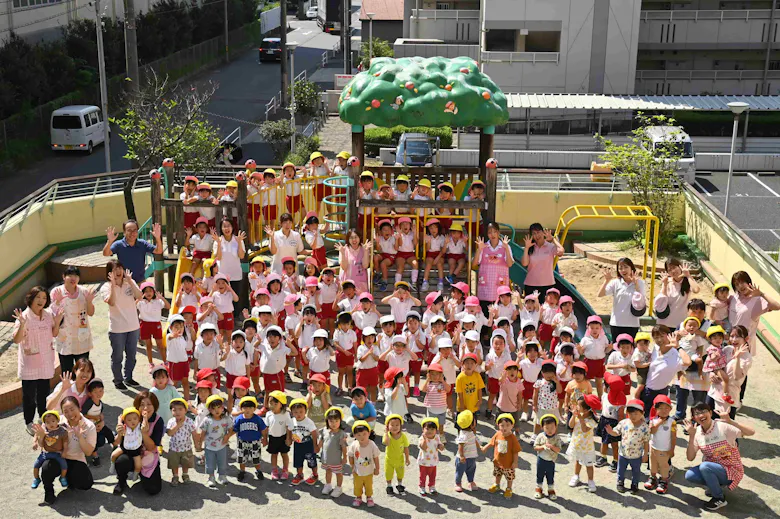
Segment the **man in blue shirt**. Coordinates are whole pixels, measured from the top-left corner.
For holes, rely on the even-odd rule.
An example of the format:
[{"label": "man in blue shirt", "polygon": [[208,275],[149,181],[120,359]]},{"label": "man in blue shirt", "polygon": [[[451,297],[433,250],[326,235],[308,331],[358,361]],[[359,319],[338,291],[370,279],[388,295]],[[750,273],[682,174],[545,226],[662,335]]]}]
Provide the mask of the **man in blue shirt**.
[{"label": "man in blue shirt", "polygon": [[123,238],[117,242],[117,234],[113,226],[106,229],[107,241],[103,249],[103,256],[109,257],[115,254],[125,269],[131,271],[133,280],[140,285],[145,279],[145,255],[150,254],[163,254],[163,244],[161,236],[161,227],[159,223],[153,225],[152,234],[155,240],[154,246],[147,241],[138,238],[138,223],[134,220],[127,220],[123,226]]}]

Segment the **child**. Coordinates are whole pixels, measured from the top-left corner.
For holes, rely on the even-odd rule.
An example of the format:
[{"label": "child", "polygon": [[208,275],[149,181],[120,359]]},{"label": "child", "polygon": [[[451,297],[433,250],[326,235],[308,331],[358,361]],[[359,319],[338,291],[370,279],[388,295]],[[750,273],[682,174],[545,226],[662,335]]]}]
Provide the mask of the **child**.
[{"label": "child", "polygon": [[451,339],[450,335],[446,330],[446,320],[444,316],[436,315],[431,320],[431,324],[428,335],[424,341],[419,341],[418,344],[422,342],[424,345],[427,341],[427,351],[423,351],[422,353],[426,361],[430,363],[430,359],[438,353],[438,346],[439,342],[445,339]]},{"label": "child", "polygon": [[237,449],[239,468],[238,481],[244,481],[246,474],[246,465],[250,462],[255,467],[257,480],[265,480],[261,467],[261,446],[268,446],[266,422],[256,414],[257,400],[251,396],[243,396],[239,402],[241,413],[233,419],[231,435],[235,433],[238,438]]},{"label": "child", "polygon": [[539,356],[539,345],[534,342],[525,344],[525,357],[520,361],[519,365],[522,376],[522,380],[523,388],[521,409],[522,413],[520,417],[520,422],[527,422],[531,415],[529,407],[532,405],[534,396],[534,384],[539,378],[541,371],[543,361]]},{"label": "child", "polygon": [[313,376],[320,375],[326,383],[330,384],[330,374],[329,372],[330,360],[334,353],[334,351],[329,340],[327,331],[322,329],[318,329],[312,333],[311,339],[313,346],[307,346],[303,354],[307,358],[310,369],[309,381],[313,380]]},{"label": "child", "polygon": [[[385,383],[384,388],[385,405],[384,412],[385,416],[396,414],[402,416],[410,417],[407,406],[406,397],[409,393],[408,382],[400,368],[390,366],[384,374]],[[397,336],[394,340],[396,343]]]},{"label": "child", "polygon": [[377,417],[377,412],[374,405],[367,398],[365,389],[361,387],[354,387],[351,392],[352,403],[350,407],[351,414],[353,419],[365,421],[373,431]]},{"label": "child", "polygon": [[293,465],[296,469],[296,473],[291,482],[295,487],[304,481],[303,466],[305,462],[312,471],[312,475],[304,480],[307,485],[313,485],[318,481],[318,477],[316,453],[319,452],[318,432],[315,424],[307,415],[308,405],[306,399],[300,398],[293,400],[290,405],[293,421],[291,432],[294,445]]},{"label": "child", "polygon": [[465,267],[467,262],[466,255],[468,251],[468,243],[464,234],[462,224],[457,222],[451,224],[449,228],[449,233],[444,247],[449,268],[449,274],[446,278],[450,285],[454,285],[458,276]]},{"label": "child", "polygon": [[488,492],[495,493],[501,490],[500,485],[502,477],[506,479],[507,486],[503,494],[507,499],[512,497],[512,488],[518,461],[518,456],[522,449],[520,444],[513,432],[515,421],[511,414],[502,414],[497,417],[496,423],[498,430],[484,447],[482,447],[482,453],[486,452],[490,447],[494,447],[493,470],[493,475],[495,478],[495,484],[488,489]]},{"label": "child", "polygon": [[296,168],[294,164],[290,162],[286,162],[282,168],[282,180],[285,187],[285,196],[286,209],[295,219],[299,213],[302,215],[306,212],[303,203],[301,187],[302,183],[300,178],[296,177]]},{"label": "child", "polygon": [[632,493],[638,492],[641,478],[641,463],[648,463],[649,455],[650,429],[644,418],[644,405],[641,400],[636,399],[628,402],[626,406],[628,417],[620,421],[614,429],[609,424],[606,428],[608,433],[614,436],[620,436],[617,487],[618,492],[622,493],[626,491],[624,484],[626,470],[630,466],[632,473],[632,481],[630,489]]},{"label": "child", "polygon": [[[321,454],[322,467],[325,471],[325,484],[322,490],[323,495],[329,495],[333,498],[337,498],[342,495],[343,473],[343,467],[347,462],[347,445],[346,441],[347,435],[343,429],[343,413],[340,408],[330,407],[325,414],[327,426],[319,430],[318,441],[318,449]],[[336,487],[331,486],[332,478],[336,474]]]},{"label": "child", "polygon": [[497,401],[498,411],[500,415],[508,414],[515,419],[514,426],[515,433],[519,434],[519,425],[517,422],[518,411],[522,408],[522,402],[523,384],[519,377],[519,366],[515,361],[509,360],[503,364],[503,371],[499,379],[499,392]]},{"label": "child", "polygon": [[[563,391],[558,394],[560,412],[561,416],[565,416],[569,409],[569,405],[577,399],[568,399],[569,394],[565,391],[568,385],[574,378],[574,345],[569,343],[562,343],[559,349],[559,353],[556,357],[557,364],[556,375],[561,384]],[[587,374],[587,364],[580,362],[580,368]],[[565,422],[568,424],[568,415]]]},{"label": "child", "polygon": [[428,233],[424,238],[426,251],[424,277],[421,290],[426,291],[429,289],[429,277],[431,269],[435,266],[439,274],[437,286],[437,290],[443,290],[444,265],[444,261],[446,253],[446,238],[441,233],[441,225],[439,219],[433,218],[426,223]]},{"label": "child", "polygon": [[[219,206],[219,200],[212,195],[212,190],[210,184],[204,182],[197,185],[197,202],[208,202],[215,206]],[[216,215],[217,207],[199,206],[197,209],[201,217],[207,220],[209,229],[216,226]]]},{"label": "child", "polygon": [[589,380],[587,378],[587,365],[582,361],[573,363],[571,370],[571,375],[572,379],[565,385],[565,392],[564,409],[569,410],[572,404],[581,397],[587,394],[591,394],[593,390]]},{"label": "child", "polygon": [[534,382],[533,407],[533,411],[536,417],[533,434],[535,435],[539,433],[541,426],[540,417],[549,414],[560,418],[558,395],[563,389],[556,375],[556,364],[554,360],[545,360],[540,369],[542,377]]},{"label": "child", "polygon": [[225,364],[225,370],[227,378],[226,385],[229,393],[227,408],[232,410],[233,404],[233,396],[232,391],[234,387],[235,380],[239,377],[245,377],[249,379],[251,358],[245,348],[246,344],[246,336],[244,332],[240,330],[235,330],[231,336],[231,347],[223,347],[221,359]]},{"label": "child", "polygon": [[464,473],[469,483],[469,487],[471,491],[476,491],[478,487],[475,481],[476,463],[478,452],[482,448],[476,437],[476,419],[471,411],[465,410],[457,414],[456,422],[458,430],[458,434],[456,438],[456,443],[458,448],[457,455],[455,459],[455,492],[463,492],[462,480]]},{"label": "child", "polygon": [[[220,190],[219,194],[220,194],[219,200],[227,202],[235,202],[237,198],[238,183],[234,180],[229,180],[226,184],[224,191]],[[236,207],[227,210],[234,229],[238,229],[238,211]]]},{"label": "child", "polygon": [[266,264],[264,260],[258,256],[256,256],[250,260],[250,271],[248,276],[250,287],[250,293],[254,293],[257,289],[266,287]]},{"label": "child", "polygon": [[[265,407],[269,410],[264,417],[267,426],[268,452],[271,456],[272,475],[271,480],[287,480],[289,476],[288,470],[289,464],[289,453],[292,442],[292,433],[293,421],[287,411],[287,396],[281,391],[275,390],[269,392],[266,398],[268,403]],[[282,458],[282,470],[279,472],[278,461],[279,453]]]},{"label": "child", "polygon": [[725,337],[725,330],[721,327],[717,325],[708,327],[707,334],[707,339],[711,342],[706,351],[707,355],[702,368],[703,373],[713,373],[720,378],[724,392],[722,398],[723,401],[730,405],[734,404],[734,398],[729,393],[729,378],[726,370],[727,360],[726,356],[723,352],[722,347]]},{"label": "child", "polygon": [[[379,222],[379,230],[377,234],[377,252],[373,257],[375,277],[374,283],[378,285],[379,291],[383,292],[387,290],[388,276],[388,270],[390,266],[396,263],[397,250],[396,245],[396,238],[393,234],[393,228],[391,220],[386,219]],[[381,282],[377,278],[377,272],[381,272]]]},{"label": "child", "polygon": [[186,325],[185,318],[179,314],[175,314],[169,317],[169,332],[166,339],[168,355],[168,362],[167,369],[170,380],[174,383],[174,392],[176,386],[181,383],[183,390],[185,401],[189,401],[190,397],[189,378],[189,357],[187,349],[188,345],[188,341],[184,334]]},{"label": "child", "polygon": [[[426,408],[426,417],[436,419],[436,425],[445,423],[446,419],[446,413],[448,406],[448,396],[452,388],[450,384],[444,379],[443,368],[439,363],[431,363],[428,368],[428,374],[425,381],[422,386],[421,390],[425,395],[423,404]],[[451,350],[451,346],[447,349]]]},{"label": "child", "polygon": [[199,215],[198,207],[188,207],[192,203],[198,201],[197,189],[198,181],[197,176],[187,175],[184,180],[183,190],[180,195],[180,199],[185,207],[183,207],[184,219],[183,224],[185,229],[190,228],[196,225],[196,221]]},{"label": "child", "polygon": [[326,195],[326,187],[323,180],[333,174],[324,156],[318,150],[310,154],[310,168],[305,176],[316,177],[316,182],[314,192],[316,204],[315,210],[319,208],[320,204]]},{"label": "child", "polygon": [[637,386],[634,395],[636,399],[642,394],[648,374],[651,358],[650,343],[652,339],[651,334],[647,332],[638,332],[634,338],[636,347],[632,356],[632,361],[636,369]]},{"label": "child", "polygon": [[105,420],[102,399],[104,395],[105,388],[101,379],[96,377],[89,381],[86,387],[87,394],[87,398],[82,405],[81,411],[84,416],[95,424],[97,435],[95,449],[92,455],[91,462],[93,466],[100,466],[100,458],[97,450],[103,445],[106,444],[112,445],[115,439],[113,430],[105,424]]},{"label": "child", "polygon": [[[464,197],[464,201],[481,200],[485,200],[485,183],[481,180],[478,179],[473,181],[468,190],[468,194]],[[472,239],[477,236],[484,235],[484,222],[480,222],[478,226],[476,221],[469,224],[469,228],[468,232]],[[480,216],[478,211],[476,216]]]},{"label": "child", "polygon": [[728,318],[730,300],[729,289],[729,285],[725,283],[718,283],[713,288],[714,296],[708,305],[707,313],[707,317],[712,323],[721,326],[728,334],[731,329],[731,324]]},{"label": "child", "polygon": [[[601,439],[600,455],[596,459],[595,466],[598,468],[610,465],[610,471],[616,474],[618,466],[618,445],[619,439],[609,434],[606,430],[607,426],[615,427],[620,421],[624,419],[624,409],[627,399],[624,390],[625,384],[621,377],[611,373],[605,373],[605,381],[608,386],[608,391],[603,394],[601,399],[602,407],[602,412],[600,416],[596,433]],[[611,445],[613,460],[611,464],[607,461],[606,455]]]},{"label": "child", "polygon": [[160,364],[152,368],[153,387],[150,389],[150,393],[154,394],[158,401],[158,413],[164,424],[167,423],[172,416],[170,409],[170,403],[174,398],[178,398],[179,394],[175,387],[170,382],[169,374],[165,365]]},{"label": "child", "polygon": [[399,495],[405,495],[405,488],[402,483],[406,466],[410,465],[409,448],[410,443],[407,436],[403,431],[403,419],[401,415],[394,413],[386,413],[387,415],[385,422],[386,431],[381,442],[385,447],[385,468],[386,490],[387,494],[391,496],[394,495],[392,483],[394,472],[396,477],[397,483],[396,489]]},{"label": "child", "polygon": [[[395,182],[396,187],[393,190],[393,199],[397,202],[406,201],[410,200],[411,194],[409,187],[409,180],[408,176],[403,174],[396,177]],[[410,209],[407,207],[395,207],[393,212],[397,214],[400,213],[408,213]]]},{"label": "child", "polygon": [[499,317],[507,318],[510,322],[514,322],[520,314],[516,306],[512,301],[513,294],[511,288],[505,285],[497,287],[497,299],[494,305],[496,318],[501,318]]},{"label": "child", "polygon": [[186,227],[185,247],[193,246],[192,255],[192,260],[189,274],[194,276],[198,268],[202,264],[204,260],[211,258],[215,242],[214,237],[216,233],[213,227],[209,233],[209,222],[205,217],[201,216],[195,221],[194,231],[192,227]]},{"label": "child", "polygon": [[[429,367],[429,374],[431,370],[430,366],[437,364],[442,368],[444,382],[449,386],[446,396],[446,405],[453,417],[456,411],[453,397],[458,371],[461,366],[460,360],[453,354],[453,344],[451,339],[442,338],[438,342],[438,352],[433,358]],[[440,420],[439,424],[444,424],[445,420]]]},{"label": "child", "polygon": [[555,501],[557,497],[554,487],[555,463],[562,448],[562,443],[560,438],[557,433],[558,419],[553,415],[548,414],[541,417],[540,421],[543,430],[534,439],[534,449],[537,453],[536,488],[534,494],[534,499],[540,499],[544,497],[543,490],[543,485],[545,478],[547,482],[547,495],[550,500]]},{"label": "child", "polygon": [[466,410],[472,413],[475,421],[478,414],[481,401],[481,395],[485,385],[481,376],[476,370],[478,359],[476,355],[472,353],[466,353],[462,358],[462,365],[463,369],[456,379],[457,407],[458,414]]},{"label": "child", "polygon": [[297,259],[293,257],[289,256],[282,259],[283,270],[281,280],[282,285],[285,296],[283,302],[283,309],[289,304],[288,300],[291,295],[295,295],[303,289],[305,285],[305,280],[297,271]]},{"label": "child", "polygon": [[603,392],[603,378],[605,370],[604,359],[611,347],[604,331],[601,318],[595,314],[587,318],[588,333],[582,339],[577,348],[579,355],[583,355],[588,369],[588,377],[595,379],[598,396],[600,398]]},{"label": "child", "polygon": [[488,381],[487,385],[488,393],[487,408],[485,412],[485,417],[489,419],[492,415],[493,406],[498,396],[500,389],[500,379],[503,373],[505,363],[511,360],[511,355],[509,350],[506,346],[506,335],[503,330],[497,329],[493,331],[491,338],[491,348],[485,359],[485,370],[488,376]]},{"label": "child", "polygon": [[379,381],[379,376],[377,367],[379,356],[379,351],[376,345],[376,341],[377,331],[372,327],[365,327],[362,333],[363,343],[358,347],[357,354],[357,370],[356,385],[367,389],[369,400],[375,401],[377,396],[377,388]]},{"label": "child", "polygon": [[380,451],[376,445],[369,437],[371,431],[369,426],[364,420],[357,420],[352,426],[352,431],[355,441],[351,443],[347,451],[350,465],[353,469],[353,485],[355,498],[353,502],[354,508],[363,505],[362,497],[365,492],[367,506],[372,508],[375,504],[373,498],[373,477],[379,474],[379,457]]},{"label": "child", "polygon": [[381,316],[376,307],[373,296],[368,292],[364,292],[359,295],[360,305],[352,310],[352,318],[356,329],[357,341],[361,342],[362,332],[366,327],[376,328],[379,323]]},{"label": "child", "polygon": [[213,290],[210,294],[216,308],[223,317],[217,324],[219,330],[222,336],[225,341],[234,328],[234,317],[233,312],[234,308],[233,304],[239,301],[239,297],[230,284],[227,275],[221,273],[214,276],[214,281],[215,285]]},{"label": "child", "polygon": [[[378,334],[377,339],[378,347],[380,356],[378,362],[378,373],[381,378],[389,366],[385,353],[389,353],[392,349],[392,339],[395,335],[395,318],[391,315],[385,315],[380,318],[380,324],[382,331]],[[378,397],[380,400],[383,399],[383,395],[380,390]]]},{"label": "child", "polygon": [[[209,413],[200,427],[201,441],[205,447],[206,472],[209,476],[207,484],[208,488],[217,488],[217,482],[222,485],[227,484],[227,446],[232,429],[232,422],[225,409],[223,396],[218,395],[210,395],[206,402],[206,407]],[[219,473],[218,479],[215,480],[215,472]]]},{"label": "child", "polygon": [[319,287],[320,291],[320,297],[321,311],[318,316],[322,328],[327,330],[331,333],[333,333],[335,326],[336,311],[334,307],[334,303],[340,290],[340,285],[336,283],[333,268],[325,266],[322,268]]},{"label": "child", "polygon": [[278,214],[277,199],[277,185],[282,179],[277,179],[275,170],[268,168],[263,171],[263,185],[260,189],[262,199],[261,203],[262,207],[262,213],[264,221],[267,226],[276,222]]},{"label": "child", "polygon": [[[249,396],[250,379],[247,377],[238,377],[234,380],[231,392],[233,403],[230,411],[230,415],[234,419],[242,414],[240,402],[244,397]],[[238,455],[237,450],[234,454],[234,460]]]},{"label": "child", "polygon": [[[299,353],[294,346],[287,346],[282,340],[282,331],[278,326],[272,325],[266,331],[266,340],[260,343],[258,349],[260,353],[260,368],[263,375],[263,382],[266,393],[265,398],[264,407],[269,408],[270,403],[269,400],[271,393],[276,392],[283,396],[285,388],[285,382],[284,371],[287,361],[287,356],[295,356]],[[281,436],[282,430],[277,428],[276,433]],[[267,422],[270,430],[271,424]],[[285,463],[285,471],[287,466]]]},{"label": "child", "polygon": [[558,300],[560,312],[555,314],[552,320],[551,324],[553,328],[552,335],[552,339],[550,351],[554,353],[558,344],[563,342],[560,336],[562,328],[568,328],[572,331],[576,331],[578,327],[577,319],[573,312],[573,300],[569,295],[564,295]]},{"label": "child", "polygon": [[[461,369],[464,369],[463,359],[465,359],[465,355],[470,354],[476,356],[476,363],[474,370],[478,373],[482,373],[483,356],[482,349],[480,342],[479,332],[473,329],[466,331],[464,335],[465,341],[462,341],[460,351],[461,365]],[[464,326],[467,325],[473,325],[473,316],[467,317],[468,321],[463,321]]]},{"label": "child", "polygon": [[170,309],[170,304],[160,293],[155,290],[154,283],[150,282],[143,282],[140,287],[143,297],[138,301],[137,305],[140,321],[140,340],[144,341],[150,368],[154,365],[152,350],[152,339],[154,339],[154,345],[158,348],[163,362],[167,362],[165,347],[162,341],[162,330],[161,321],[163,308]]},{"label": "child", "polygon": [[533,324],[534,330],[539,326],[540,312],[540,308],[538,302],[538,293],[535,292],[531,294],[526,294],[523,307],[520,311],[519,316],[521,323],[521,328],[525,333],[525,328],[527,324]]},{"label": "child", "polygon": [[[439,459],[439,452],[444,450],[444,443],[441,441],[438,433],[439,423],[438,419],[433,417],[428,417],[423,419],[421,423],[423,430],[418,443],[419,450],[417,460],[420,473],[419,476],[419,488],[421,496],[431,495],[435,497],[438,493],[435,487],[437,467]],[[426,480],[428,488],[426,492]]]},{"label": "child", "polygon": [[[374,176],[372,172],[367,170],[360,173],[358,193],[360,200],[372,200],[377,198],[377,192],[374,188]],[[366,208],[361,204],[358,208],[358,225],[357,229],[363,236],[370,236],[370,230],[366,229]]]},{"label": "child", "polygon": [[657,395],[653,403],[656,413],[656,417],[650,421],[650,476],[644,487],[648,490],[654,490],[659,494],[667,494],[670,478],[671,459],[674,455],[676,440],[676,421],[670,416],[671,410],[671,401],[667,395]]},{"label": "child", "polygon": [[[397,284],[402,278],[405,266],[408,264],[411,269],[411,281],[416,286],[419,274],[418,267],[418,261],[416,257],[416,250],[418,243],[418,239],[417,230],[412,228],[411,218],[407,217],[401,217],[398,221],[398,229],[395,234],[396,246],[397,251],[396,258],[396,270],[395,280]],[[417,305],[421,304],[418,301]]]},{"label": "child", "polygon": [[436,292],[432,292],[426,295],[425,302],[427,306],[426,310],[423,312],[422,321],[422,329],[427,330],[430,325],[430,322],[433,317],[438,316],[445,318],[446,323],[446,316],[442,309],[444,305],[444,299],[440,290]]},{"label": "child", "polygon": [[360,307],[359,293],[356,290],[356,286],[354,280],[348,279],[341,282],[340,288],[334,301],[332,304],[334,310],[340,309],[340,311],[350,313],[355,309]]},{"label": "child", "polygon": [[582,483],[580,477],[581,467],[585,466],[588,479],[588,492],[595,493],[597,488],[593,478],[595,458],[594,443],[594,430],[597,425],[594,412],[601,409],[600,399],[596,395],[588,394],[573,402],[571,407],[572,415],[568,422],[569,426],[573,431],[567,454],[569,458],[574,460],[574,474],[569,483],[569,487],[575,487]]},{"label": "child", "polygon": [[395,319],[397,335],[401,333],[408,313],[415,306],[420,306],[421,302],[411,295],[411,286],[405,281],[398,279],[395,284],[395,291],[391,294],[383,298],[381,302],[390,305],[392,315]]},{"label": "child", "polygon": [[196,317],[197,324],[200,330],[202,330],[204,325],[208,323],[213,325],[216,333],[218,323],[223,320],[223,315],[219,311],[214,304],[212,296],[204,296],[199,299],[198,305],[200,309]]},{"label": "child", "polygon": [[36,435],[37,446],[41,448],[41,452],[34,463],[33,468],[33,472],[34,478],[30,488],[36,489],[41,484],[40,473],[40,468],[47,459],[56,460],[60,467],[60,476],[59,480],[62,487],[66,489],[68,485],[67,476],[67,461],[61,456],[65,448],[65,443],[68,439],[68,433],[60,424],[60,416],[58,412],[53,410],[49,410],[44,412],[41,418],[43,426]]},{"label": "child", "polygon": [[630,373],[637,370],[634,366],[632,357],[633,349],[633,338],[628,334],[619,334],[616,339],[616,343],[617,351],[612,351],[606,361],[606,369],[616,375],[621,377],[624,383],[624,390],[626,395],[630,394],[631,384],[631,378]]},{"label": "child", "polygon": [[[418,359],[417,355],[409,350],[407,346],[407,337],[403,335],[394,335],[391,341],[392,348],[380,355],[379,360],[386,360],[388,364],[388,370],[392,368],[398,368],[403,376],[405,381],[406,387],[404,397],[404,409],[406,406],[405,401],[410,392],[408,387],[410,366],[411,362]],[[412,422],[411,414],[406,414],[405,418],[410,422]],[[383,394],[387,399],[387,389]],[[385,377],[387,377],[387,371],[385,371]]]},{"label": "child", "polygon": [[347,389],[354,387],[353,373],[353,369],[355,362],[355,354],[357,339],[356,335],[352,327],[352,315],[348,312],[341,312],[338,316],[337,320],[338,326],[333,336],[333,344],[336,351],[336,361],[338,369],[336,396],[340,396],[344,390],[343,385],[346,384]]},{"label": "child", "polygon": [[540,316],[540,323],[538,332],[540,341],[544,350],[550,350],[551,343],[553,335],[553,319],[559,310],[558,301],[560,297],[560,291],[555,288],[551,288],[546,291],[544,304],[542,306]]},{"label": "child", "polygon": [[[419,382],[423,363],[428,345],[428,340],[425,333],[421,327],[421,321],[419,313],[413,310],[409,310],[406,315],[406,325],[402,332],[405,337],[410,354],[414,354],[417,358],[409,361],[409,367],[408,374],[414,376],[414,388],[411,394],[416,397],[420,396]],[[440,323],[439,330],[444,329]]]},{"label": "child", "polygon": [[183,313],[182,309],[188,306],[197,307],[200,295],[196,287],[194,278],[192,274],[185,272],[180,277],[180,288],[176,296],[176,308],[179,309],[179,313]]},{"label": "child", "polygon": [[[444,182],[437,185],[438,192],[436,200],[445,201],[454,201],[454,185],[450,182]],[[441,216],[441,222],[442,232],[444,233],[448,232],[453,222],[452,218],[453,212],[451,209],[443,208],[437,208],[433,210],[433,214]]]},{"label": "child", "polygon": [[170,438],[168,453],[168,467],[172,472],[171,485],[176,487],[179,483],[179,468],[182,472],[181,481],[186,484],[190,482],[189,469],[194,467],[193,441],[197,442],[198,434],[194,421],[187,416],[188,405],[186,400],[178,397],[170,401],[169,407],[172,417],[168,420],[166,425],[167,433]]},{"label": "child", "polygon": [[[282,280],[280,275],[273,273],[267,277],[267,287],[269,294],[269,304],[276,319],[276,324],[281,328],[284,324],[284,320],[285,316],[283,312],[285,299],[289,292],[283,290]],[[283,258],[287,260],[292,258]]]},{"label": "child", "polygon": [[[133,472],[128,479],[134,481],[141,470],[142,424],[140,412],[135,407],[128,407],[123,410],[117,429],[117,435],[114,443],[115,449],[112,453],[111,458],[111,466],[108,473],[112,474],[115,473],[114,463],[118,457],[124,453],[133,460],[134,467]],[[144,425],[146,425],[146,417],[143,418]]]},{"label": "child", "polygon": [[309,378],[308,393],[307,392],[306,400],[309,411],[308,415],[319,430],[326,426],[325,411],[332,406],[329,390],[329,381],[321,374],[316,374]]}]

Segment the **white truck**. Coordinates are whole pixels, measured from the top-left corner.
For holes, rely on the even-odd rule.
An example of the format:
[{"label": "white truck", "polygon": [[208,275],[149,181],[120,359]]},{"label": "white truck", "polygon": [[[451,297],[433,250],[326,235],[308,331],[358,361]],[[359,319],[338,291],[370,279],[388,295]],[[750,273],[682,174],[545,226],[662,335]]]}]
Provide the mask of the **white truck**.
[{"label": "white truck", "polygon": [[670,146],[674,148],[672,153],[680,156],[677,160],[677,171],[680,177],[690,184],[694,182],[696,173],[695,154],[691,137],[680,126],[655,126],[647,129],[646,133],[659,160],[672,160],[667,158],[661,158],[667,155],[666,151]]}]

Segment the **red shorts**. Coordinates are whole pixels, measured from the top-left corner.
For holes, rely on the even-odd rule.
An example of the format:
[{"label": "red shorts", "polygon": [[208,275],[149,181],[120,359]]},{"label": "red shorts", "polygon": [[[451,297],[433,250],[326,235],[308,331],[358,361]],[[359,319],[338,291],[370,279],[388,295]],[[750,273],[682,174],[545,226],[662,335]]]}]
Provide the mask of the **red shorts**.
[{"label": "red shorts", "polygon": [[227,313],[223,313],[223,319],[218,321],[218,329],[221,330],[232,331],[234,328],[234,317],[232,311]]},{"label": "red shorts", "polygon": [[228,373],[226,375],[226,387],[228,390],[232,390],[235,380],[240,376],[232,375]]},{"label": "red shorts", "polygon": [[422,357],[424,352],[417,353],[419,360],[415,361],[409,361],[409,372],[416,375],[420,374],[423,363]]},{"label": "red shorts", "polygon": [[338,368],[346,368],[354,366],[354,355],[348,355],[338,351],[336,353],[336,363]]},{"label": "red shorts", "polygon": [[285,199],[287,211],[292,214],[294,214],[304,209],[303,204],[302,195],[298,195],[290,196],[286,196]]},{"label": "red shorts", "polygon": [[277,326],[278,326],[284,330],[284,326],[286,317],[286,313],[283,311],[278,314],[277,315]]},{"label": "red shorts", "polygon": [[523,384],[522,397],[525,400],[530,400],[533,398],[534,390],[534,382],[530,382],[523,380]]},{"label": "red shorts", "polygon": [[399,258],[406,260],[407,259],[411,259],[416,258],[416,255],[414,251],[410,252],[398,251],[396,257]]},{"label": "red shorts", "polygon": [[381,253],[381,255],[382,261],[386,260],[390,260],[393,263],[395,263],[396,257],[396,255],[384,253]]},{"label": "red shorts", "polygon": [[382,379],[384,376],[384,374],[389,367],[389,365],[387,361],[383,361],[381,359],[378,363],[377,368],[378,374]]},{"label": "red shorts", "polygon": [[539,338],[541,342],[550,342],[552,339],[552,335],[553,329],[552,325],[544,323],[540,323],[538,331]]},{"label": "red shorts", "polygon": [[326,247],[321,247],[316,249],[313,249],[312,253],[312,257],[318,262],[320,269],[327,265],[326,251]]},{"label": "red shorts", "polygon": [[456,263],[461,260],[466,260],[466,255],[464,254],[446,254],[446,259],[449,260],[454,260]]},{"label": "red shorts", "polygon": [[248,214],[251,219],[256,222],[260,221],[262,218],[262,206],[259,204],[249,204],[249,209]]},{"label": "red shorts", "polygon": [[563,381],[565,380],[560,380],[561,385],[563,389],[562,391],[558,393],[558,397],[559,401],[564,402],[566,393],[565,389],[569,381],[569,380]]},{"label": "red shorts", "polygon": [[624,393],[625,395],[629,395],[632,387],[632,384],[630,374],[621,377],[624,382],[625,386],[624,387]]},{"label": "red shorts", "polygon": [[171,380],[176,382],[187,379],[189,374],[189,369],[190,367],[189,362],[169,362],[167,365],[167,369]]},{"label": "red shorts", "polygon": [[332,190],[323,183],[319,183],[315,185],[314,190],[315,198],[318,203],[322,201],[325,196],[331,194]]},{"label": "red shorts", "polygon": [[140,340],[148,340],[153,337],[158,341],[162,341],[162,327],[160,322],[154,322],[140,321]]},{"label": "red shorts", "polygon": [[259,364],[252,369],[251,369],[250,373],[250,377],[259,377],[260,375],[260,369]]},{"label": "red shorts", "polygon": [[500,390],[500,388],[499,379],[493,378],[489,376],[488,377],[488,383],[487,385],[488,393],[493,394],[498,394]]},{"label": "red shorts", "polygon": [[333,308],[332,303],[321,303],[321,310],[319,313],[318,318],[322,320],[323,319],[335,319],[337,316],[337,311]]},{"label": "red shorts", "polygon": [[193,257],[197,259],[201,259],[202,260],[211,258],[212,254],[212,251],[203,251],[195,250],[193,253]]},{"label": "red shorts", "polygon": [[605,373],[605,368],[604,359],[590,359],[586,358],[585,361],[588,369],[587,374],[588,379],[603,378]]},{"label": "red shorts", "polygon": [[280,371],[280,372],[273,374],[262,373],[264,387],[266,394],[270,393],[272,391],[276,390],[285,391],[285,380],[284,371]]},{"label": "red shorts", "polygon": [[396,335],[400,335],[402,333],[405,323],[400,323],[396,322],[395,325],[395,333]]},{"label": "red shorts", "polygon": [[266,224],[267,225],[271,225],[273,228],[273,225],[277,219],[277,205],[267,205],[262,207],[262,212],[263,218]]},{"label": "red shorts", "polygon": [[366,387],[373,387],[378,385],[378,367],[366,369],[361,369],[357,370],[356,382],[357,386]]},{"label": "red shorts", "polygon": [[193,212],[184,212],[184,228],[194,228],[196,224],[196,220],[200,217],[199,211]]},{"label": "red shorts", "polygon": [[552,337],[550,350],[554,355],[556,352],[557,346],[562,343],[560,337]]}]

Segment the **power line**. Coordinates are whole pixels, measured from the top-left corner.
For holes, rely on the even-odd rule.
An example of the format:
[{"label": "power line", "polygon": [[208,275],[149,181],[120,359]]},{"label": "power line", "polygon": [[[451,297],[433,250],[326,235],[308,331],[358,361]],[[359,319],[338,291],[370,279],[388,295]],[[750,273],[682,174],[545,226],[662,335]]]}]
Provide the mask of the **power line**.
[{"label": "power line", "polygon": [[43,18],[34,21],[19,25],[15,25],[13,28],[9,28],[0,30],[0,33],[11,32],[15,31],[18,29],[30,26],[64,16],[85,8],[94,6],[90,3],[88,4],[79,6],[73,9],[67,9],[63,12]]}]

